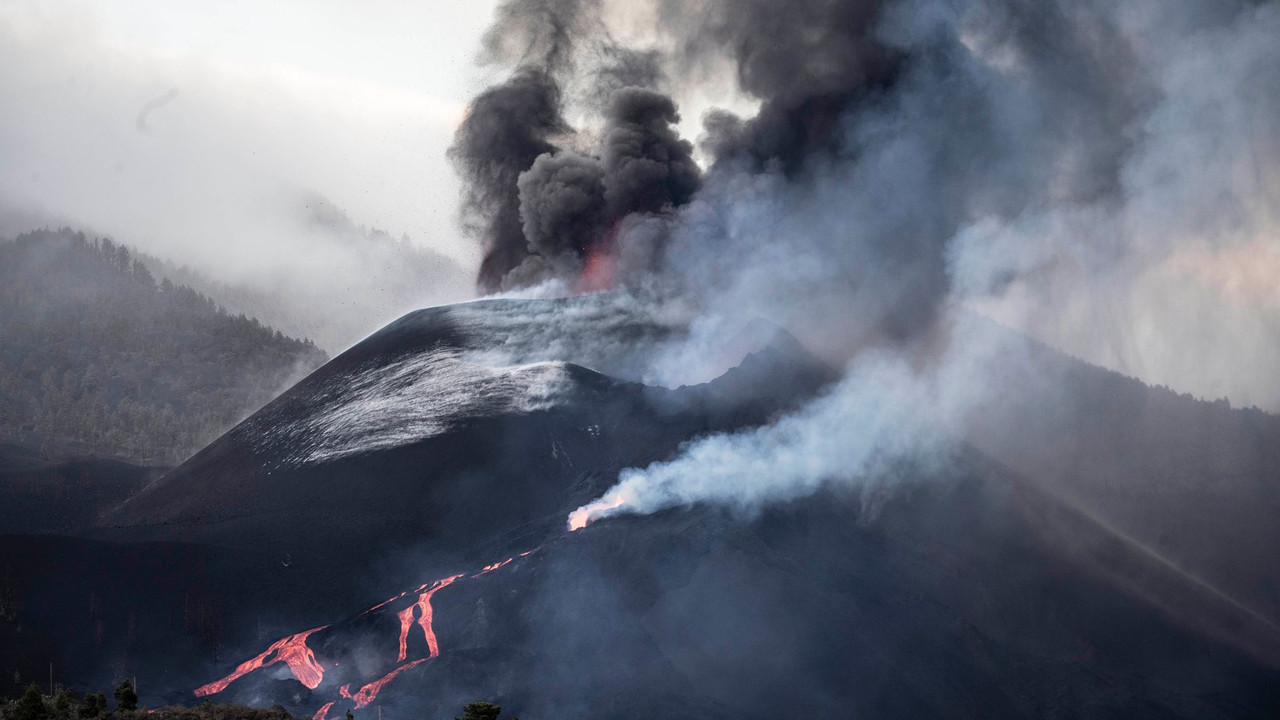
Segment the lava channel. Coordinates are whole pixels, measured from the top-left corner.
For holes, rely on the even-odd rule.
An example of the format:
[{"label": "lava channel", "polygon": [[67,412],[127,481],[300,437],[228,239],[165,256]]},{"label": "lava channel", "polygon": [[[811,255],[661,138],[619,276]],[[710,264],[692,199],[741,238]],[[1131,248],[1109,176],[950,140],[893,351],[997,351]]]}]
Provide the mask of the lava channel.
[{"label": "lava channel", "polygon": [[502,561],[486,566],[479,572],[471,576],[473,578],[479,577],[483,575],[498,569],[514,561],[516,557],[512,557]]},{"label": "lava channel", "polygon": [[197,688],[194,693],[198,698],[222,692],[233,681],[255,670],[283,661],[288,665],[295,678],[310,689],[316,688],[323,679],[323,670],[306,643],[307,637],[329,626],[325,625],[287,637],[277,641],[261,654],[240,664],[233,673],[222,679]]},{"label": "lava channel", "polygon": [[[357,709],[365,707],[373,701],[384,686],[402,672],[425,662],[429,658],[423,658],[398,667],[381,678],[362,687],[352,698]],[[342,689],[346,691],[346,686]]]},{"label": "lava channel", "polygon": [[407,657],[409,631],[414,621],[414,609],[418,610],[418,624],[422,629],[429,651],[428,659],[439,656],[438,642],[433,626],[433,609],[430,600],[435,593],[464,577],[460,574],[438,580],[428,586],[425,585],[419,588],[421,592],[417,601],[397,614],[400,626],[397,662],[403,662]]},{"label": "lava channel", "polygon": [[433,609],[431,603],[431,598],[434,593],[460,579],[463,575],[455,575],[438,581],[429,589],[420,596],[417,605],[420,610],[418,622],[423,631],[429,650],[429,657],[434,658],[439,655],[438,642],[433,627]]},{"label": "lava channel", "polygon": [[335,703],[337,701],[330,701],[322,706],[313,716],[313,720],[327,720],[327,716],[329,711]]}]

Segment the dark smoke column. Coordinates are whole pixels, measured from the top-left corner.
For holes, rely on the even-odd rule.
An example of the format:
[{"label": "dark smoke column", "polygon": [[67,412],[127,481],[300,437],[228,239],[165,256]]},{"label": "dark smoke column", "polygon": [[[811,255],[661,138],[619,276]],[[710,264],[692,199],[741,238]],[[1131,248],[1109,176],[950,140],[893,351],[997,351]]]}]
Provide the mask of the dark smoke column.
[{"label": "dark smoke column", "polygon": [[[519,67],[508,81],[486,90],[474,101],[449,153],[466,186],[463,212],[467,231],[480,242],[484,255],[477,284],[484,292],[533,284],[558,277],[577,289],[596,289],[591,274],[606,265],[610,279],[617,255],[616,236],[620,221],[630,215],[663,213],[689,202],[700,185],[700,171],[693,159],[693,147],[673,130],[679,118],[674,101],[652,88],[662,76],[656,51],[633,51],[614,42],[604,28],[598,3],[575,0],[512,0],[501,4],[484,42],[488,61],[515,61]],[[584,78],[592,78],[593,87],[581,95],[575,109],[602,120],[598,148],[587,150],[588,140],[565,123],[562,84],[578,88]]]},{"label": "dark smoke column", "polygon": [[490,292],[500,288],[504,277],[525,260],[529,253],[520,218],[520,200],[517,184],[520,174],[531,167],[539,156],[556,150],[547,138],[570,129],[561,114],[560,91],[553,78],[542,69],[520,68],[507,82],[488,89],[475,99],[456,135],[449,156],[462,177],[465,187],[463,217],[466,230],[479,240],[484,253],[477,284],[484,290]]}]

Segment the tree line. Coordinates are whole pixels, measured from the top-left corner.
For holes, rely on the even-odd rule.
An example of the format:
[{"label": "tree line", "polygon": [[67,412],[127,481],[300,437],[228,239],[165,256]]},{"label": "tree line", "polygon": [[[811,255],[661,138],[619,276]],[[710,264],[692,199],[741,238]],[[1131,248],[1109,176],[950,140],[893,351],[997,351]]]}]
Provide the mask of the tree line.
[{"label": "tree line", "polygon": [[[279,705],[265,709],[229,704],[214,704],[208,700],[194,707],[175,705],[149,710],[139,709],[139,698],[133,685],[127,678],[117,686],[113,694],[115,701],[114,708],[109,707],[105,692],[87,692],[79,699],[65,687],[57,687],[51,695],[43,695],[36,684],[29,685],[23,695],[16,699],[0,703],[0,720],[138,720],[156,715],[161,720],[299,720]],[[502,707],[486,702],[472,702],[463,707],[463,717],[453,720],[498,720]],[[354,720],[353,713],[348,709],[345,720]]]},{"label": "tree line", "polygon": [[0,244],[0,431],[16,439],[68,442],[87,450],[155,463],[177,463],[269,400],[289,382],[323,363],[327,356],[309,340],[289,337],[243,314],[233,315],[193,288],[157,278],[129,248],[105,238],[93,238],[67,229],[34,231]]}]

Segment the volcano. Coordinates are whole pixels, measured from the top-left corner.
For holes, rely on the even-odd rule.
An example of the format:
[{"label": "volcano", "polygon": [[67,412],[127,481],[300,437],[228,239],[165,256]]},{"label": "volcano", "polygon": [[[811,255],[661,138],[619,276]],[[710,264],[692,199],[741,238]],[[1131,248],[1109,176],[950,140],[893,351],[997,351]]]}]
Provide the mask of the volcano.
[{"label": "volcano", "polygon": [[[837,375],[781,330],[714,381],[674,389],[645,384],[640,349],[680,338],[680,324],[660,324],[606,295],[564,300],[489,300],[410,313],[337,357],[211,445],[75,536],[6,537],[0,547],[6,582],[23,595],[23,631],[73,686],[102,684],[125,671],[138,676],[143,703],[190,702],[202,697],[284,707],[324,720],[345,713],[450,717],[464,702],[489,698],[521,717],[1046,717],[1266,717],[1280,709],[1280,634],[1274,620],[1276,563],[1261,546],[1215,570],[1210,561],[1234,540],[1268,543],[1274,498],[1275,419],[1177,397],[1043,351],[1085,400],[1069,422],[1037,423],[1031,409],[1043,395],[982,410],[1020,420],[1021,443],[978,424],[947,469],[903,466],[913,481],[893,490],[835,486],[747,517],[706,505],[614,518],[569,531],[568,512],[602,495],[623,469],[672,458],[691,438],[761,425],[822,392]],[[1109,445],[1125,423],[1158,403],[1161,430],[1131,422],[1153,445],[1177,447],[1181,463],[1210,473],[1138,511],[1056,462],[1067,431],[1098,453],[1081,469],[1118,475],[1164,467],[1168,456],[1132,457]],[[1176,525],[1242,482],[1255,486],[1242,528],[1196,518],[1190,539]],[[1209,431],[1234,444],[1232,475],[1197,453],[1189,436]],[[1087,499],[1113,500],[1114,511],[1100,513]],[[1085,433],[1061,424],[1078,421],[1097,429]]]}]

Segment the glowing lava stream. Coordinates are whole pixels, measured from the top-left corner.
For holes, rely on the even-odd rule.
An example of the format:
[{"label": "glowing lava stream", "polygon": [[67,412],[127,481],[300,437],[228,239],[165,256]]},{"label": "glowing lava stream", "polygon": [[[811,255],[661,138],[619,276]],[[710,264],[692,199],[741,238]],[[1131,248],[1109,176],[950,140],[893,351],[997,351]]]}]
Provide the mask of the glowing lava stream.
[{"label": "glowing lava stream", "polygon": [[374,606],[369,608],[360,614],[362,615],[366,615],[375,611],[401,598],[405,597],[409,591],[405,591]]},{"label": "glowing lava stream", "polygon": [[486,566],[479,572],[471,576],[473,578],[479,577],[485,574],[498,569],[514,561],[516,557],[512,557],[502,561]]},{"label": "glowing lava stream", "polygon": [[362,687],[355,695],[351,696],[347,686],[343,687],[344,694],[353,700],[357,709],[365,707],[374,700],[382,688],[399,674],[426,661],[430,658],[422,658],[398,667],[379,679]]},{"label": "glowing lava stream", "polygon": [[[414,592],[418,593],[417,601],[396,614],[400,624],[398,662],[403,663],[407,657],[409,631],[414,621],[414,608],[418,609],[417,623],[422,629],[428,648],[428,656],[401,665],[377,680],[363,686],[353,696],[350,682],[338,688],[339,697],[352,700],[356,708],[363,708],[373,701],[381,689],[401,672],[439,656],[440,651],[433,625],[432,595],[468,575],[458,574],[419,586],[415,591],[406,591],[362,612],[362,617]],[[330,626],[325,625],[278,640],[262,653],[240,664],[233,673],[222,679],[196,689],[195,696],[200,697],[222,692],[234,681],[258,669],[282,662],[288,665],[294,677],[307,687],[314,690],[323,681],[324,671],[307,644],[307,637]],[[502,561],[486,566],[470,577],[474,578],[504,567],[518,558],[525,558],[540,549],[534,548]],[[337,701],[333,700],[321,706],[312,720],[328,720],[327,715]]]},{"label": "glowing lava stream", "polygon": [[[257,669],[283,661],[288,665],[295,678],[310,689],[316,688],[323,678],[323,670],[306,644],[307,638],[314,633],[327,627],[326,625],[283,638],[273,644],[261,654],[240,664],[233,673],[222,679],[196,689],[194,693],[198,698],[221,692],[233,681]],[[274,657],[267,660],[274,653]]]},{"label": "glowing lava stream", "polygon": [[438,642],[433,629],[433,611],[430,601],[434,593],[463,577],[462,575],[455,575],[435,582],[429,589],[420,596],[417,605],[420,609],[419,624],[423,630],[429,649],[429,658],[434,658],[439,655]]},{"label": "glowing lava stream", "polygon": [[398,619],[400,624],[398,662],[404,661],[407,656],[407,643],[409,630],[413,621],[413,617],[414,605],[410,605],[398,613]]},{"label": "glowing lava stream", "polygon": [[422,628],[429,650],[429,659],[439,656],[438,642],[433,627],[433,609],[431,605],[431,598],[435,593],[462,578],[461,574],[435,581],[429,586],[424,585],[418,589],[422,591],[415,604],[407,607],[398,614],[400,626],[398,662],[404,661],[407,656],[407,642],[409,630],[413,620],[413,614],[416,607],[419,611],[418,625]]}]

